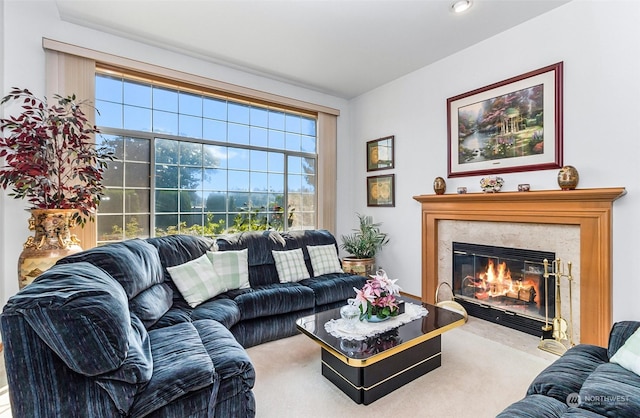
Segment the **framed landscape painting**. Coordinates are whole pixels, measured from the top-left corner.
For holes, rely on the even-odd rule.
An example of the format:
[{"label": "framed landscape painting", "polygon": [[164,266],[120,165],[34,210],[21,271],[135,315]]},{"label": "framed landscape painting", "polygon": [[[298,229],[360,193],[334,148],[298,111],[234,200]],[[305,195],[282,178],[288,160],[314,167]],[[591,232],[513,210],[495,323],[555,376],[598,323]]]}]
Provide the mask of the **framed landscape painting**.
[{"label": "framed landscape painting", "polygon": [[448,177],[457,177],[550,169],[562,167],[562,155],[563,63],[561,62],[447,99],[448,145]]},{"label": "framed landscape painting", "polygon": [[367,206],[384,206],[395,207],[395,175],[393,174],[385,175],[367,177]]}]

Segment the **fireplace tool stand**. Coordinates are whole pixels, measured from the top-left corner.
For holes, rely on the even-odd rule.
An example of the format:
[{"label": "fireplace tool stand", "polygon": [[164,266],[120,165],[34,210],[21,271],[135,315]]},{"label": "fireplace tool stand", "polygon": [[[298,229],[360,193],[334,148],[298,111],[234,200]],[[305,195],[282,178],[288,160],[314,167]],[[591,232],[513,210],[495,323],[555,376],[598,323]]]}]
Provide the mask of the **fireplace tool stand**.
[{"label": "fireplace tool stand", "polygon": [[[567,266],[568,274],[564,275],[564,268],[559,258],[551,262],[551,272],[549,272],[549,263],[546,258],[543,262],[544,266],[544,272],[543,276],[545,283],[545,324],[542,328],[543,333],[538,348],[542,350],[550,352],[557,355],[562,355],[567,351],[567,347],[564,342],[568,340],[569,346],[573,346],[573,319],[572,296],[572,263],[567,261]],[[570,318],[569,323],[562,317],[561,310],[561,302],[560,283],[562,277],[567,278],[569,286],[569,312]],[[548,307],[548,278],[553,275],[556,279],[555,283],[555,313],[551,326],[549,322]]]}]

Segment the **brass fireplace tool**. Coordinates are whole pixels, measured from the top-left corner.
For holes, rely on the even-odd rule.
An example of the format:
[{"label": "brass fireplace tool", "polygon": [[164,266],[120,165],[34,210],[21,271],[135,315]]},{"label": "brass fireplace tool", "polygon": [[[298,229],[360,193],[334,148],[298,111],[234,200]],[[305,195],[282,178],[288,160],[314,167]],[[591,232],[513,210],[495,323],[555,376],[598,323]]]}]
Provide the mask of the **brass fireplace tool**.
[{"label": "brass fireplace tool", "polygon": [[[538,348],[542,350],[550,352],[557,355],[562,355],[568,350],[565,341],[569,343],[569,346],[573,346],[573,319],[572,296],[572,263],[569,261],[567,265],[568,274],[564,275],[564,268],[559,258],[551,262],[551,272],[549,272],[549,262],[545,258],[543,262],[544,268],[544,272],[543,276],[545,283],[545,324],[542,328],[543,333]],[[561,310],[561,303],[560,282],[563,277],[568,279],[569,289],[569,311],[570,318],[569,323],[562,317]],[[548,278],[551,276],[555,277],[555,313],[551,326],[549,322],[548,307]]]}]

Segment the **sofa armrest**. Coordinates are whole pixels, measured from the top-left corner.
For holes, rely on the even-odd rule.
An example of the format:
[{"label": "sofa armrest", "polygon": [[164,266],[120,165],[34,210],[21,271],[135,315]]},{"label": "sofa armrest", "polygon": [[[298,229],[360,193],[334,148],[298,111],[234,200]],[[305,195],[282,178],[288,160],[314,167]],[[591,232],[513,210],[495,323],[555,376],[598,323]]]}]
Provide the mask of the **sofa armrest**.
[{"label": "sofa armrest", "polygon": [[2,335],[5,348],[3,352],[8,382],[12,417],[79,417],[110,418],[122,416],[107,392],[98,385],[95,378],[74,372],[63,361],[35,332],[20,313],[4,313],[0,318],[2,329]]},{"label": "sofa armrest", "polygon": [[541,372],[533,381],[528,388],[527,395],[539,394],[555,398],[561,402],[566,402],[567,396],[572,393],[578,393],[585,379],[599,366],[608,362],[607,353],[605,348],[593,345],[584,344],[580,344],[570,349],[558,359]]},{"label": "sofa armrest", "polygon": [[25,320],[42,341],[60,357],[71,370],[87,376],[94,376],[113,371],[122,365],[128,355],[131,323],[127,297],[124,289],[107,273],[102,269],[86,262],[79,262],[68,264],[58,264],[43,273],[31,284],[9,299],[2,314],[18,314]]},{"label": "sofa armrest", "polygon": [[622,321],[614,324],[611,330],[609,338],[608,351],[608,357],[611,358],[617,351],[626,341],[640,326],[640,321]]}]

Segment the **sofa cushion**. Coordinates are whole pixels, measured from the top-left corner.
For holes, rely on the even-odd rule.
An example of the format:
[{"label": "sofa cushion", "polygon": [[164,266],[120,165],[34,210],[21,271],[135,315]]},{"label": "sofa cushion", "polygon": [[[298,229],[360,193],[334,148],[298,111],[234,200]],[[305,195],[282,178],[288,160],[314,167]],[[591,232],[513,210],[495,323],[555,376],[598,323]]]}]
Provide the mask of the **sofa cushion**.
[{"label": "sofa cushion", "polygon": [[275,263],[280,283],[296,282],[310,277],[309,273],[306,266],[302,249],[298,248],[293,250],[283,251],[272,251],[272,253]]},{"label": "sofa cushion", "polygon": [[312,267],[314,276],[319,276],[332,273],[344,273],[341,267],[340,261],[337,254],[337,249],[335,245],[331,244],[325,245],[307,246],[307,249]]},{"label": "sofa cushion", "polygon": [[205,301],[226,291],[225,285],[214,272],[213,266],[207,254],[206,253],[195,259],[176,266],[166,267],[174,283],[183,297],[189,304],[193,308]]},{"label": "sofa cushion", "polygon": [[243,347],[247,348],[267,342],[299,334],[296,324],[296,320],[302,317],[310,315],[314,313],[314,308],[277,315],[244,320],[240,322],[230,329],[235,338]]},{"label": "sofa cushion", "polygon": [[193,310],[191,314],[191,319],[194,321],[205,319],[209,319],[217,321],[229,329],[240,321],[241,313],[235,301],[231,299],[226,295],[219,295],[221,296],[209,300],[203,303]]},{"label": "sofa cushion", "polygon": [[236,296],[234,300],[240,311],[242,320],[281,314],[293,312],[314,307],[314,294],[312,290],[297,283],[285,283],[266,286],[262,286],[258,288],[252,288]]},{"label": "sofa cushion", "polygon": [[255,371],[250,359],[245,350],[236,340],[229,330],[219,323],[212,320],[198,320],[193,322],[194,327],[198,330],[201,340],[213,362],[215,370],[219,378],[220,383],[217,401],[223,401],[237,395],[238,393],[250,391],[253,387],[255,382]]},{"label": "sofa cushion", "polygon": [[226,291],[234,289],[244,289],[250,287],[248,267],[248,249],[243,250],[229,251],[207,252],[207,256],[212,264],[216,280],[221,281],[224,285]]},{"label": "sofa cushion", "polygon": [[74,263],[82,261],[90,263],[103,269],[119,282],[125,290],[129,300],[154,284],[163,282],[163,273],[162,266],[157,249],[143,240],[137,239],[130,240],[97,247],[75,254],[66,257],[58,261],[57,264],[63,264]]},{"label": "sofa cushion", "polygon": [[134,314],[143,322],[146,328],[150,328],[171,308],[173,301],[173,290],[168,284],[164,283],[156,284],[145,290],[129,301],[129,309]]},{"label": "sofa cushion", "polygon": [[145,241],[157,248],[159,255],[164,266],[173,266],[178,265],[199,257],[209,251],[214,251],[217,247],[216,243],[214,240],[198,236],[179,234],[150,238]]},{"label": "sofa cushion", "polygon": [[178,324],[184,322],[191,322],[191,314],[193,310],[187,303],[184,299],[180,298],[174,300],[172,307],[152,326],[148,329],[154,329],[161,328]]},{"label": "sofa cushion", "polygon": [[622,347],[619,348],[610,360],[612,363],[616,363],[628,370],[633,372],[637,375],[640,375],[640,328],[629,337]]},{"label": "sofa cushion", "polygon": [[150,340],[153,359],[153,376],[146,386],[136,397],[130,412],[132,416],[143,416],[190,392],[194,392],[207,386],[211,386],[211,392],[217,388],[218,380],[212,361],[205,348],[195,327],[189,321],[176,325],[152,330],[148,332]]},{"label": "sofa cushion", "polygon": [[121,366],[130,348],[131,321],[125,291],[113,278],[100,268],[85,262],[79,262],[67,265],[56,265],[43,273],[30,284],[8,301],[5,310],[19,312],[39,336],[65,363],[71,369],[86,376],[94,376],[114,370]]},{"label": "sofa cushion", "polygon": [[495,417],[498,418],[548,418],[561,417],[569,408],[567,404],[551,397],[537,394],[533,394],[525,397],[519,401],[512,404]]},{"label": "sofa cushion", "polygon": [[281,250],[287,249],[286,246],[285,234],[274,231],[247,231],[218,237],[217,244],[220,252],[236,250],[248,249],[248,262],[249,266],[256,266],[269,264],[273,264],[273,260],[271,254],[272,249]]},{"label": "sofa cushion", "polygon": [[640,417],[640,376],[614,363],[605,363],[597,367],[595,371],[586,378],[579,393],[579,407],[605,416],[616,417]]},{"label": "sofa cushion", "polygon": [[129,411],[131,407],[139,387],[149,381],[152,375],[153,369],[153,361],[149,338],[145,328],[141,320],[132,314],[132,326],[130,330],[129,343],[129,350],[126,358],[121,366],[117,369],[107,373],[97,376],[98,385],[106,391],[118,409],[122,411]]},{"label": "sofa cushion", "polygon": [[346,302],[347,299],[355,297],[354,287],[359,289],[363,287],[366,282],[367,278],[363,276],[346,274],[347,273],[335,273],[303,280],[298,283],[310,288],[315,293],[315,302],[316,306],[320,306],[340,301]]},{"label": "sofa cushion", "polygon": [[[157,249],[162,264],[165,268],[182,264],[199,257],[211,250],[217,248],[215,241],[210,239],[197,236],[187,235],[181,235],[179,234],[160,237],[149,238],[146,241]],[[168,272],[165,275],[165,280],[172,281]]]},{"label": "sofa cushion", "polygon": [[600,365],[608,362],[607,349],[593,345],[581,344],[570,349],[561,357],[541,372],[534,380],[529,387],[527,394],[540,394],[552,397],[562,402],[566,401],[568,395],[574,393],[579,393],[582,384],[589,375]]}]

